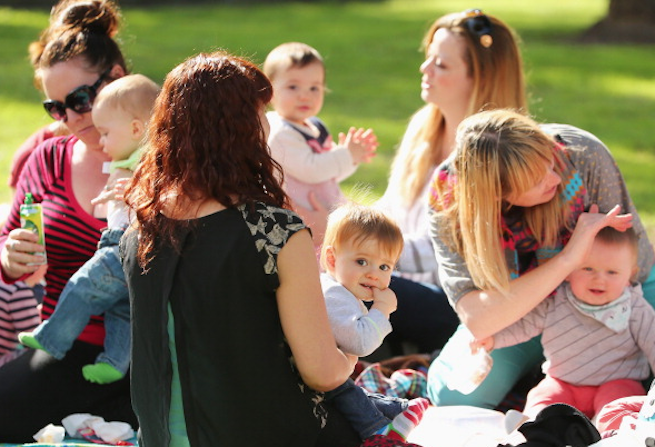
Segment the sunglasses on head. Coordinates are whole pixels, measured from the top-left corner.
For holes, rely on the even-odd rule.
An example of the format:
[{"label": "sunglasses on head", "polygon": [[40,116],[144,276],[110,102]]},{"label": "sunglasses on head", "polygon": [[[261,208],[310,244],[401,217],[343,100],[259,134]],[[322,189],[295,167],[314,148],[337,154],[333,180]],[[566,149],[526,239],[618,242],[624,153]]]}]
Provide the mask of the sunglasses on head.
[{"label": "sunglasses on head", "polygon": [[490,19],[479,9],[469,9],[463,13],[465,18],[463,24],[472,34],[479,38],[480,43],[483,47],[488,48],[492,45],[493,41],[491,34],[492,26]]},{"label": "sunglasses on head", "polygon": [[64,103],[54,100],[47,100],[43,101],[43,105],[48,114],[54,119],[60,121],[67,121],[66,108],[70,109],[79,114],[90,112],[94,101],[97,95],[97,91],[103,81],[109,74],[111,69],[107,69],[93,85],[82,85],[72,90],[65,98]]}]

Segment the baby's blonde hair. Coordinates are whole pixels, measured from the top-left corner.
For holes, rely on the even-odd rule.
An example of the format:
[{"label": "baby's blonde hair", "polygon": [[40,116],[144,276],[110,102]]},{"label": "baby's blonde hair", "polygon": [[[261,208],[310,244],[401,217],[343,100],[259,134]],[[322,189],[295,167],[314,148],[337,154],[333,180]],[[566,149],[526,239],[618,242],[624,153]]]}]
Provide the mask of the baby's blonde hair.
[{"label": "baby's blonde hair", "polygon": [[99,107],[103,106],[122,110],[130,114],[131,118],[135,118],[147,123],[151,114],[155,101],[160,90],[160,88],[155,82],[143,75],[139,74],[132,74],[120,78],[110,83],[100,91],[94,102],[94,107]]},{"label": "baby's blonde hair", "polygon": [[396,223],[381,211],[371,207],[350,202],[338,207],[330,213],[322,247],[320,259],[322,267],[327,270],[327,247],[333,247],[336,251],[344,244],[350,242],[356,245],[369,240],[375,240],[385,255],[397,262],[404,245],[402,233]]}]

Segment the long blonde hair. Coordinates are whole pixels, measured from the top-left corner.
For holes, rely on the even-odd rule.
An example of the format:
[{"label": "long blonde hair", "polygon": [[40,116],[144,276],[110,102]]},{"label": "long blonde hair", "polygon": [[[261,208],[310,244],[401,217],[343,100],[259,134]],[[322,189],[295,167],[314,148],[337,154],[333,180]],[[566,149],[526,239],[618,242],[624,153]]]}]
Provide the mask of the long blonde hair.
[{"label": "long blonde hair", "polygon": [[[561,175],[563,164],[557,143],[540,129],[532,119],[514,111],[503,109],[481,112],[465,119],[458,128],[453,166],[457,180],[450,198],[446,191],[436,191],[442,200],[439,205],[441,216],[446,216],[448,239],[454,242],[452,248],[462,255],[476,287],[485,290],[491,289],[506,292],[509,286],[510,275],[502,243],[502,214],[510,207],[504,199],[511,195],[520,195],[535,186],[545,176],[550,163],[557,174]],[[523,209],[522,219],[541,247],[552,247],[557,243],[560,232],[567,227],[569,210],[563,206],[560,196],[562,184],[559,184],[557,193],[553,199],[545,203]]]},{"label": "long blonde hair", "polygon": [[[436,31],[444,28],[462,37],[466,47],[463,57],[469,69],[469,75],[473,81],[473,88],[467,116],[484,109],[499,108],[511,108],[527,112],[527,105],[521,55],[518,46],[518,37],[505,23],[494,17],[486,15],[491,25],[490,35],[494,41],[488,48],[482,45],[478,36],[469,31],[465,22],[471,18],[464,13],[452,13],[437,19],[426,33],[423,43],[426,54]],[[399,191],[405,203],[411,204],[419,198],[434,168],[449,155],[451,148],[444,148],[440,142],[444,132],[445,122],[443,115],[438,106],[428,103],[412,117],[410,126],[398,150],[393,162],[389,182],[389,187]]]}]

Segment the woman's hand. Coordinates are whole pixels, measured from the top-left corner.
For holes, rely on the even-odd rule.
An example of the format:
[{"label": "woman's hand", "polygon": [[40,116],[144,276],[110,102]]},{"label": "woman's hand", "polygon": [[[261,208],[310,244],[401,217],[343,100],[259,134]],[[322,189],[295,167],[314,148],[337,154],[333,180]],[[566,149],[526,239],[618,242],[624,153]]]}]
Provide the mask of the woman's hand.
[{"label": "woman's hand", "polygon": [[597,233],[603,228],[609,226],[621,231],[625,231],[632,226],[632,214],[620,214],[621,210],[620,205],[617,205],[608,212],[604,214],[598,212],[599,208],[596,204],[592,204],[588,212],[582,213],[579,217],[573,232],[569,241],[562,251],[562,254],[568,257],[574,265],[573,269],[577,268],[587,257]]},{"label": "woman's hand", "polygon": [[34,273],[41,265],[45,264],[46,260],[42,255],[34,255],[35,252],[45,252],[45,247],[38,243],[38,236],[29,230],[17,228],[11,231],[8,235],[0,256],[3,272],[9,277],[13,279],[19,278],[24,275]]},{"label": "woman's hand", "polygon": [[535,307],[564,281],[571,272],[580,267],[588,255],[596,235],[603,227],[610,226],[622,232],[632,226],[632,214],[620,214],[620,206],[616,206],[606,214],[598,213],[598,205],[592,205],[588,211],[580,215],[570,239],[561,252],[548,261],[510,281],[509,291],[505,293],[492,290],[474,290],[462,296],[456,305],[456,310],[461,320],[477,339],[482,339],[490,336],[519,320]]},{"label": "woman's hand", "polygon": [[319,248],[322,244],[326,228],[329,211],[316,197],[315,192],[309,192],[308,198],[311,208],[306,208],[297,204],[293,204],[294,211],[300,216],[308,227],[311,228],[313,242],[315,247]]},{"label": "woman's hand", "polygon": [[353,372],[359,360],[359,357],[355,355],[347,353],[344,353],[344,354],[348,361],[350,365],[350,370]]},{"label": "woman's hand", "polygon": [[47,263],[42,265],[38,266],[37,270],[29,276],[23,280],[26,285],[33,288],[36,285],[42,282],[45,277],[48,267]]}]

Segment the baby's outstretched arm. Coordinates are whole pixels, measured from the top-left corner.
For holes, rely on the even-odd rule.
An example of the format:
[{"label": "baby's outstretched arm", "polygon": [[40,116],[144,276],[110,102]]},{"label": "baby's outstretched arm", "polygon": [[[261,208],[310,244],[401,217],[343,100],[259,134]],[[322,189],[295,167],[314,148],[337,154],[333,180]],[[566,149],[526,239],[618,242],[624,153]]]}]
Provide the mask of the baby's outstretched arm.
[{"label": "baby's outstretched arm", "polygon": [[375,155],[379,144],[377,137],[372,129],[355,128],[351,127],[347,134],[341,133],[339,135],[339,144],[347,147],[355,163],[358,164],[366,162],[370,162]]}]

